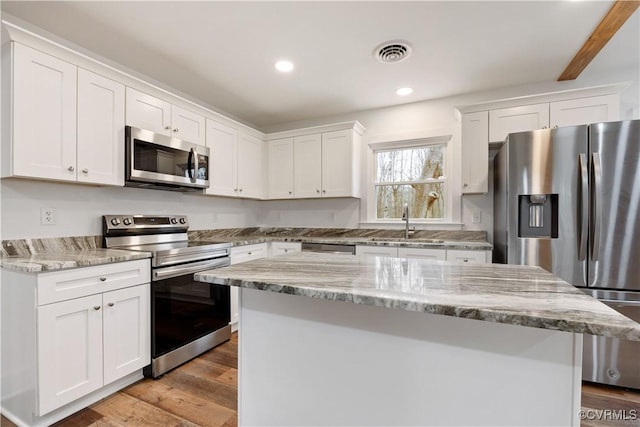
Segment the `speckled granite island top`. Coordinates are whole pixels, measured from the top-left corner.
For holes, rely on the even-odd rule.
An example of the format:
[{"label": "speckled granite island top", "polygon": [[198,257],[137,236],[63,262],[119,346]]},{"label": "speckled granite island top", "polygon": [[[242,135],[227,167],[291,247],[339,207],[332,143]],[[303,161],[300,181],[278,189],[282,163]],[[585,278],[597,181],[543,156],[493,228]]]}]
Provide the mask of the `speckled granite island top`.
[{"label": "speckled granite island top", "polygon": [[562,331],[607,336],[636,341],[640,341],[640,325],[539,267],[492,264],[464,265],[424,260],[381,257],[364,257],[309,253],[298,253],[258,260],[195,274],[196,280],[212,283],[324,299],[480,320]]},{"label": "speckled granite island top", "polygon": [[29,273],[34,273],[67,269],[72,268],[83,267],[142,259],[150,258],[152,254],[145,252],[135,252],[123,250],[111,249],[84,249],[82,250],[67,250],[58,252],[42,253],[27,255],[4,256],[0,258],[0,264],[2,268]]}]

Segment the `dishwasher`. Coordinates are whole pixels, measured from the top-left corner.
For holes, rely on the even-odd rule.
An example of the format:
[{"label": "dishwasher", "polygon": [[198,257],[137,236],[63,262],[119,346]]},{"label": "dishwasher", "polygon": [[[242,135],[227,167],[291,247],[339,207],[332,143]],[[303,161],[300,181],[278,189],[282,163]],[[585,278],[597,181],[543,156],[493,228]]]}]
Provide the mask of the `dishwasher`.
[{"label": "dishwasher", "polygon": [[304,243],[303,241],[301,248],[302,252],[330,253],[334,254],[351,255],[355,255],[355,245],[343,244],[337,244],[315,243]]}]

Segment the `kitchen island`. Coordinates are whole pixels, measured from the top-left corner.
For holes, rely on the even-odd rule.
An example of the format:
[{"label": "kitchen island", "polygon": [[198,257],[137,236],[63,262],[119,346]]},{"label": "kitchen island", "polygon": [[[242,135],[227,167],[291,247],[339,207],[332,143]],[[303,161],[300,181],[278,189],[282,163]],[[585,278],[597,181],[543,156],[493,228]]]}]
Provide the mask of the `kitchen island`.
[{"label": "kitchen island", "polygon": [[239,425],[579,425],[582,333],[640,341],[640,326],[540,268],[503,265],[459,265],[415,259],[329,255],[297,253],[196,274],[196,280],[241,287],[239,351]]}]

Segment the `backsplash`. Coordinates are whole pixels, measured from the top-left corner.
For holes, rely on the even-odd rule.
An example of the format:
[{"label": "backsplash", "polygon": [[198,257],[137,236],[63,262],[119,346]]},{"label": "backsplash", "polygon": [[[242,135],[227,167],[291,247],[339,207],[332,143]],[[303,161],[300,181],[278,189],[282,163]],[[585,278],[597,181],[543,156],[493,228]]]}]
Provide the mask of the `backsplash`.
[{"label": "backsplash", "polygon": [[[404,239],[404,230],[370,229],[332,228],[299,228],[277,227],[254,227],[252,228],[236,228],[189,231],[189,238],[195,240],[202,240],[210,238],[217,238],[256,237],[260,236],[275,237],[332,237],[391,238]],[[411,239],[428,239],[452,241],[461,241],[486,242],[486,231],[458,231],[436,230],[417,230],[412,235]]]}]

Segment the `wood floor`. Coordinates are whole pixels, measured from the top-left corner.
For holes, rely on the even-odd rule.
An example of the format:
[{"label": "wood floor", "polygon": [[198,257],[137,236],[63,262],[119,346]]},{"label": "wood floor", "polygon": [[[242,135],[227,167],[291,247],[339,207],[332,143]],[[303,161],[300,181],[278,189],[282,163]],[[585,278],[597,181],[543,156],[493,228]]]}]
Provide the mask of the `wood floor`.
[{"label": "wood floor", "polygon": [[[55,424],[54,427],[177,426],[193,427],[195,426],[228,427],[237,426],[237,334],[233,334],[231,340],[166,374],[158,380],[145,379]],[[631,414],[637,414],[637,420],[610,420],[600,420],[586,419],[581,422],[581,427],[623,427],[640,425],[640,391],[636,391],[585,383],[582,388],[582,405],[590,419],[598,416],[597,410],[625,411],[617,414],[626,414],[628,418],[633,418]],[[2,416],[0,427],[11,427],[16,426]]]}]

